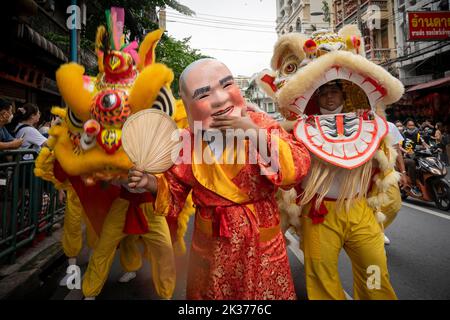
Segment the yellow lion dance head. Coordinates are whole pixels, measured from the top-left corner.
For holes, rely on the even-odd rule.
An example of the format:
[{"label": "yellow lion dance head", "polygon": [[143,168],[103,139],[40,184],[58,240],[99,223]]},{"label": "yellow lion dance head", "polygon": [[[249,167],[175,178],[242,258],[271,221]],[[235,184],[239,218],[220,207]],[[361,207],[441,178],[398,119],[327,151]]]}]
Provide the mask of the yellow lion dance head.
[{"label": "yellow lion dance head", "polygon": [[138,46],[136,41],[125,45],[123,35],[116,30],[107,30],[102,26],[97,29],[96,45],[99,73],[96,78],[85,76],[83,67],[75,63],[63,64],[56,73],[56,81],[61,94],[67,105],[65,112],[55,108],[55,113],[64,119],[60,125],[53,127],[50,131],[51,138],[50,145],[55,157],[65,172],[72,176],[82,176],[85,181],[92,182],[122,174],[130,168],[132,164],[121,146],[121,134],[122,126],[129,116],[146,108],[157,108],[174,117],[177,112],[177,107],[170,89],[174,73],[166,66],[155,62],[155,48],[163,32],[162,30],[157,30],[147,35],[137,51]]}]

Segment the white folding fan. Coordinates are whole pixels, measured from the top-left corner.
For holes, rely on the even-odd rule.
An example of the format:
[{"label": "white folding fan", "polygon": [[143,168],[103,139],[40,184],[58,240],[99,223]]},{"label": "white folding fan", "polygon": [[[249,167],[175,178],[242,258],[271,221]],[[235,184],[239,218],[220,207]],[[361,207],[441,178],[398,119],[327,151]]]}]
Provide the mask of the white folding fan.
[{"label": "white folding fan", "polygon": [[172,136],[177,129],[176,123],[165,113],[156,109],[146,109],[130,116],[124,124],[122,131],[122,145],[127,155],[137,168],[149,173],[161,173],[169,169],[173,165],[172,154],[175,151],[180,142]]}]

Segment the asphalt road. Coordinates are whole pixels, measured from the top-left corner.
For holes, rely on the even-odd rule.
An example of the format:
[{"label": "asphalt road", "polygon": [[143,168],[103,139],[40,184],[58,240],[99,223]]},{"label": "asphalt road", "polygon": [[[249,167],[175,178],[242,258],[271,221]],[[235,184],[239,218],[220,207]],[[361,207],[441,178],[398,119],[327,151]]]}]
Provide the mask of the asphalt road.
[{"label": "asphalt road", "polygon": [[[390,245],[386,246],[391,281],[399,299],[450,299],[450,212],[439,211],[432,205],[408,199],[404,204],[396,219],[386,232],[391,241]],[[108,279],[101,294],[97,299],[158,299],[152,284],[149,264],[146,261],[134,280],[124,284],[117,281],[122,273],[117,256]],[[46,292],[39,298],[77,300],[82,298],[81,290],[69,290],[64,287],[57,286],[57,282],[64,276],[65,266],[60,267],[44,281],[41,292]],[[288,251],[298,299],[306,299],[306,293],[304,279],[303,254],[298,248],[298,238],[290,234],[288,236],[291,241]],[[351,263],[343,250],[339,262],[339,270],[344,289],[348,296],[349,300],[352,296],[352,282]],[[177,260],[178,276],[174,299],[185,299],[187,255]],[[83,272],[86,267],[89,253],[85,249],[78,262]],[[187,241],[188,247],[190,243],[188,234]],[[192,232],[192,222],[189,230]]]}]

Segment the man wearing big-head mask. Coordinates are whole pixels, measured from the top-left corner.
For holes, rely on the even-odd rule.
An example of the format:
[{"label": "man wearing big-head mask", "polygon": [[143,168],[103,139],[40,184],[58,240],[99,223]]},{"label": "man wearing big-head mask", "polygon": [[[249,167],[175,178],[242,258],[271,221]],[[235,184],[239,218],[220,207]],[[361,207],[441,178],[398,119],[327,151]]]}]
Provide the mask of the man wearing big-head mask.
[{"label": "man wearing big-head mask", "polygon": [[[190,128],[187,132],[189,148],[185,153],[194,155],[191,163],[184,162],[176,164],[162,176],[158,178],[135,170],[130,172],[129,184],[131,188],[144,188],[157,194],[155,211],[166,214],[172,229],[177,223],[177,217],[190,190],[196,207],[195,226],[192,243],[187,285],[187,299],[295,299],[295,293],[284,240],[279,225],[280,221],[278,208],[274,195],[279,187],[289,187],[299,182],[309,169],[310,157],[304,146],[294,140],[272,119],[265,114],[246,110],[245,102],[228,68],[221,62],[211,59],[202,59],[188,66],[180,78],[180,94],[186,107]],[[194,141],[201,135],[224,134],[227,129],[242,129],[251,134],[263,136],[257,147],[245,138],[244,163],[236,161],[240,154],[236,147],[220,144],[218,136],[208,144],[203,141],[195,147]],[[270,148],[275,143],[279,149],[270,155],[278,170],[270,170],[262,159],[261,148]],[[249,153],[257,151],[257,160],[254,164],[249,161]],[[197,157],[203,155],[210,155],[213,161],[208,163]]]}]

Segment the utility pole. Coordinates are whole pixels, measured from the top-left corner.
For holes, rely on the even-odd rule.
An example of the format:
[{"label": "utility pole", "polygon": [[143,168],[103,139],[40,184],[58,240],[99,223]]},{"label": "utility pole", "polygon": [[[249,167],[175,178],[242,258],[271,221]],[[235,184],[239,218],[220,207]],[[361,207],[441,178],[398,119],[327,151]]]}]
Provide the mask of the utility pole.
[{"label": "utility pole", "polygon": [[[70,30],[70,61],[74,62],[78,62],[78,36],[78,32],[77,27],[73,26]],[[81,18],[77,15],[77,13],[79,14],[78,10],[74,10],[75,18],[75,22],[76,20]],[[71,0],[71,5],[73,6],[77,6],[77,0]]]},{"label": "utility pole", "polygon": [[362,32],[361,15],[360,6],[361,8],[361,0],[357,0],[357,21],[358,29]]}]

